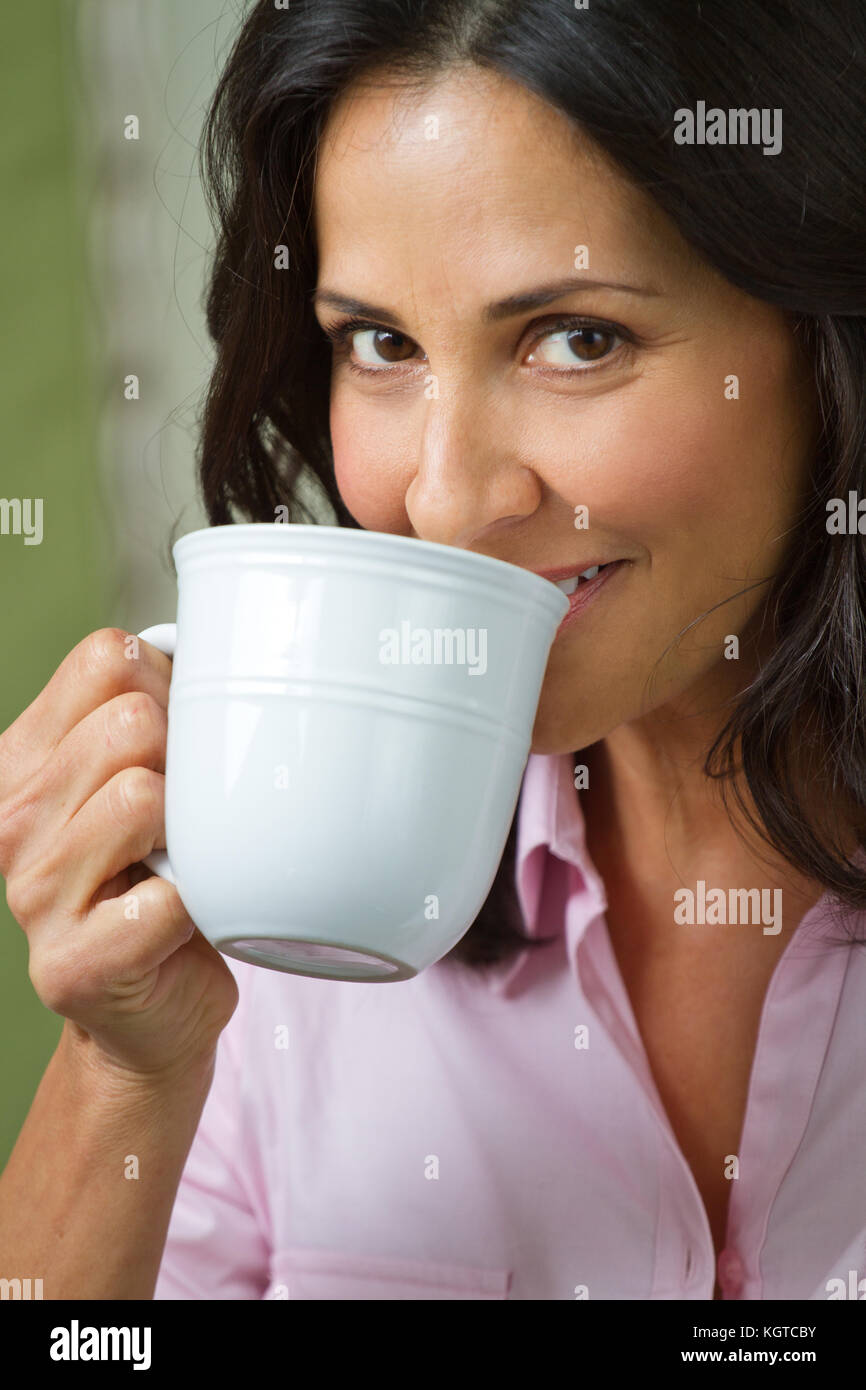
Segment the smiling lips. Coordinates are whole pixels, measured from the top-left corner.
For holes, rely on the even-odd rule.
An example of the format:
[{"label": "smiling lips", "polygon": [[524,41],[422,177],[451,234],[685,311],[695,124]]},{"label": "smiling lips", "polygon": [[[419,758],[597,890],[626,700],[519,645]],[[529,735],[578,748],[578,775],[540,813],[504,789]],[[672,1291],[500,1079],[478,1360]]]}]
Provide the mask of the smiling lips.
[{"label": "smiling lips", "polygon": [[540,576],[555,584],[568,598],[581,586],[592,581],[602,571],[611,565],[620,562],[595,562],[579,571],[573,568],[544,571],[536,571]]},{"label": "smiling lips", "polygon": [[622,559],[589,566],[580,571],[569,574],[561,570],[544,573],[540,576],[548,579],[568,597],[569,607],[559,626],[557,633],[570,626],[594,600],[597,593],[609,583],[629,561]]}]

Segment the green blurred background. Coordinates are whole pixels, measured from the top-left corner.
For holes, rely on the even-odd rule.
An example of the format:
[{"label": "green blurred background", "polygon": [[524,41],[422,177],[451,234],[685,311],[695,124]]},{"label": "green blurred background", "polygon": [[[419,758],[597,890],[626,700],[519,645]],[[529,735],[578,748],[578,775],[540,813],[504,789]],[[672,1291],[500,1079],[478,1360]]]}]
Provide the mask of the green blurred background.
[{"label": "green blurred background", "polygon": [[[3,356],[0,384],[3,435],[0,498],[43,499],[42,544],[25,546],[23,535],[0,534],[0,730],[7,728],[40,691],[70,649],[92,629],[114,624],[133,630],[174,617],[175,586],[167,548],[172,538],[206,523],[194,494],[196,412],[211,360],[199,302],[211,236],[193,160],[203,109],[244,7],[211,0],[47,0],[5,7],[0,52]],[[8,1157],[63,1024],[41,1005],[29,981],[27,940],[5,905],[0,901],[0,1166]],[[123,381],[128,372],[140,375],[140,400],[124,400]],[[124,139],[124,117],[139,116],[140,140]]]}]

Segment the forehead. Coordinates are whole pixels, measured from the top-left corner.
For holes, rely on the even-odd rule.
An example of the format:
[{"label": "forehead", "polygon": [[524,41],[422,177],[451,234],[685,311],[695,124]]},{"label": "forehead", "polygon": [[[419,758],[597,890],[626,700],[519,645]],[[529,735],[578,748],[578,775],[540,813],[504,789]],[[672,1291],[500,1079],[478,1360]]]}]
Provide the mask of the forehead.
[{"label": "forehead", "polygon": [[422,261],[475,275],[482,269],[512,274],[523,262],[523,275],[532,276],[528,257],[563,275],[573,268],[576,245],[588,246],[590,268],[623,275],[637,264],[656,272],[682,270],[690,254],[673,226],[647,196],[629,182],[596,146],[561,113],[517,83],[501,75],[473,68],[451,71],[418,90],[385,75],[349,87],[332,109],[317,154],[313,217],[322,278],[339,268],[342,278],[371,274]]}]

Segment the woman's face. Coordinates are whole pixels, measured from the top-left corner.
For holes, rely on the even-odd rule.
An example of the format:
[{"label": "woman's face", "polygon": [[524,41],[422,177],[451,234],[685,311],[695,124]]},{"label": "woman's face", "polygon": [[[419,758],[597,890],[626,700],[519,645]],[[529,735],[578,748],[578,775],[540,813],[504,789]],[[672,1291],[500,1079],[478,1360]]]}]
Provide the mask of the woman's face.
[{"label": "woman's face", "polygon": [[[816,423],[809,371],[780,312],[742,294],[704,264],[647,196],[632,187],[560,114],[515,83],[475,69],[450,72],[414,101],[397,86],[356,87],[333,110],[318,153],[314,213],[319,262],[316,313],[321,327],[334,329],[351,317],[323,293],[364,301],[366,328],[355,328],[333,356],[330,421],[337,483],[349,511],[362,527],[463,548],[537,571],[579,571],[595,563],[624,560],[558,635],[551,650],[533,734],[534,752],[571,752],[664,705],[711,700],[741,688],[747,678],[746,626],[763,602],[768,585],[723,601],[779,569],[805,484]],[[723,604],[668,651],[645,690],[653,668],[680,629],[717,604]],[[516,301],[565,280],[575,281],[532,304]],[[740,661],[725,657],[728,635],[740,636]]]}]

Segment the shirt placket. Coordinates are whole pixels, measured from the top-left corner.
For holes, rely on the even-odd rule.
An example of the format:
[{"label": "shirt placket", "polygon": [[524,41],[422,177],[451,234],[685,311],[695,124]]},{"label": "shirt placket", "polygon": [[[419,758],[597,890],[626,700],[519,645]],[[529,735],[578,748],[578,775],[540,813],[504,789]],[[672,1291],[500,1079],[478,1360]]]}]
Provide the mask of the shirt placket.
[{"label": "shirt placket", "polygon": [[625,1063],[643,1103],[649,1106],[658,1130],[658,1215],[656,1225],[653,1273],[649,1299],[711,1300],[715,1281],[715,1255],[708,1218],[693,1175],[682,1154],[657,1091],[629,1001],[611,945],[603,912],[599,912],[587,926],[577,945],[575,963],[580,988]]},{"label": "shirt placket", "polygon": [[825,1062],[850,956],[849,948],[822,939],[823,905],[819,903],[806,914],[776,967],[765,997],[754,1056],[738,1157],[739,1178],[732,1180],[725,1249],[719,1255],[718,1276],[724,1300],[761,1300],[764,1296],[760,1260],[774,1201],[803,1139]]},{"label": "shirt placket", "polygon": [[575,964],[581,989],[618,1050],[657,1121],[660,1141],[655,1261],[650,1299],[711,1300],[717,1278],[723,1300],[763,1298],[759,1261],[773,1202],[803,1135],[824,1063],[850,955],[844,948],[821,939],[822,909],[820,903],[807,913],[775,968],[764,1000],[753,1061],[738,1158],[739,1177],[731,1180],[726,1243],[717,1260],[703,1199],[673,1131],[653,1077],[611,943],[603,911],[594,916],[578,942]]}]

